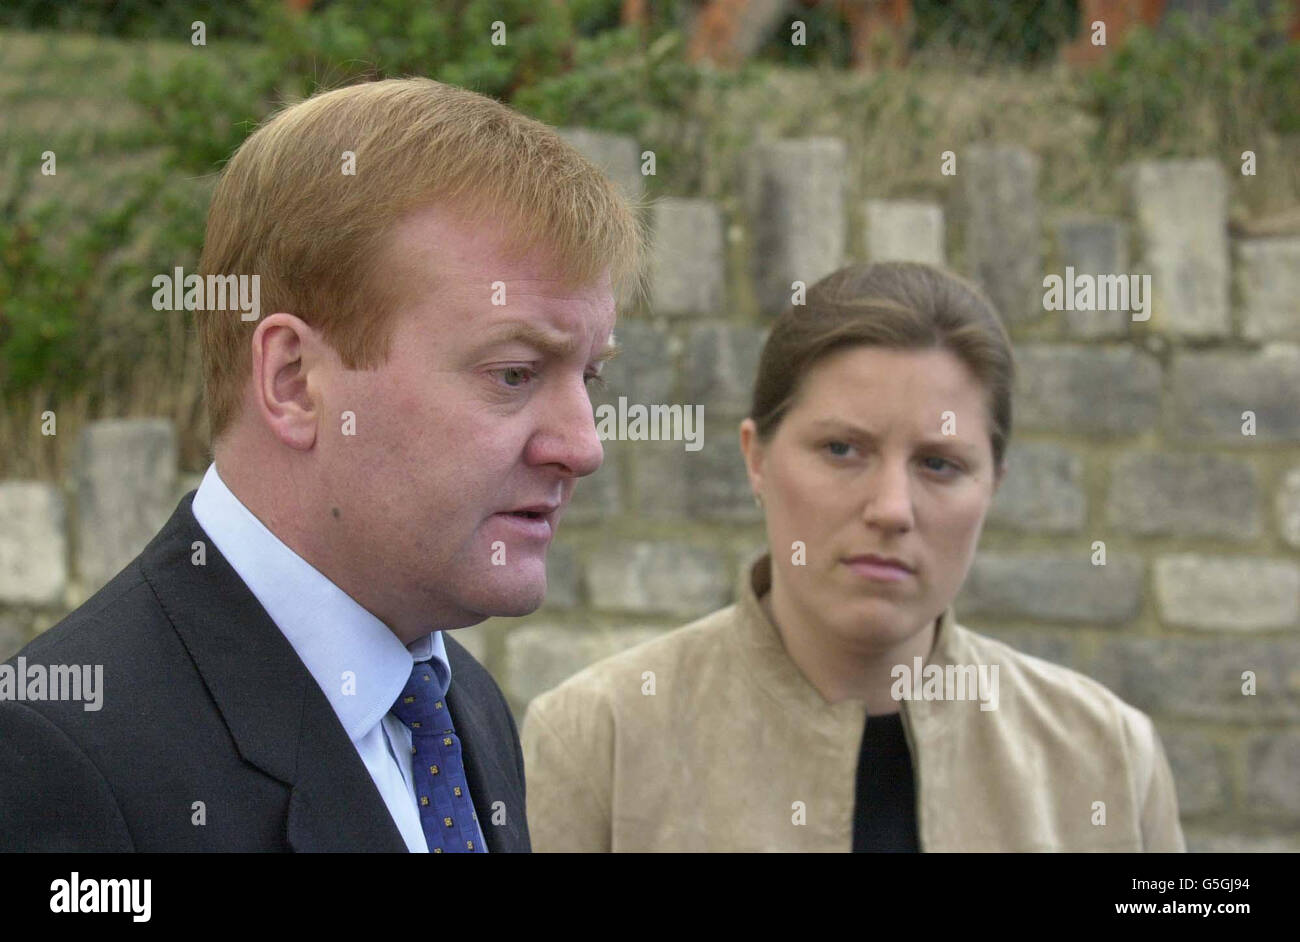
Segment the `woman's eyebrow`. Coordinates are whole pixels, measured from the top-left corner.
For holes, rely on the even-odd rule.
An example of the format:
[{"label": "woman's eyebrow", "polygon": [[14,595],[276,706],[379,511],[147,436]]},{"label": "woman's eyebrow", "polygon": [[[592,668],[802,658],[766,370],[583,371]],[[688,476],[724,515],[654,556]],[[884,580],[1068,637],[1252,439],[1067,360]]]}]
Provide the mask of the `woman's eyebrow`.
[{"label": "woman's eyebrow", "polygon": [[[816,431],[825,431],[848,432],[873,443],[879,441],[879,435],[849,420],[834,418],[813,420],[809,425]],[[921,444],[927,446],[951,447],[965,451],[972,444],[955,436],[938,435],[922,439]]]}]

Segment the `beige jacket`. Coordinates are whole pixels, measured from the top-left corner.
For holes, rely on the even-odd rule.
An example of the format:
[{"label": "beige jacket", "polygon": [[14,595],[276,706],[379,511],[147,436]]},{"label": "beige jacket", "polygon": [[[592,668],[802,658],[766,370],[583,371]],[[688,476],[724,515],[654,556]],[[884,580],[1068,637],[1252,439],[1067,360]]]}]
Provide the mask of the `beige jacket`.
[{"label": "beige jacket", "polygon": [[[741,587],[737,604],[591,666],[529,704],[522,729],[530,836],[536,851],[851,851],[857,764],[866,715],[862,701],[825,702],[787,656],[778,632],[757,601],[770,585],[770,559],[758,560]],[[998,708],[981,711],[978,700],[902,700],[902,718],[913,763],[920,849],[929,851],[1185,851],[1175,790],[1165,753],[1150,718],[1078,672],[1021,653],[959,625],[950,606],[942,615],[928,664],[999,665]]]}]

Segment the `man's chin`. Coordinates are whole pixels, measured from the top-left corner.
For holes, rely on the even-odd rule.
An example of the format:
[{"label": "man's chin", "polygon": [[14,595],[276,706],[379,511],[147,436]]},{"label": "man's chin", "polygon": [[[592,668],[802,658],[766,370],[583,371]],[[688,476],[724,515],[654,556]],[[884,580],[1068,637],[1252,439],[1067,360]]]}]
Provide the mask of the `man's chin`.
[{"label": "man's chin", "polygon": [[519,580],[501,584],[491,584],[484,586],[478,607],[481,612],[487,616],[516,617],[527,615],[537,610],[544,603],[546,588],[546,580],[544,575],[538,579]]},{"label": "man's chin", "polygon": [[539,609],[544,600],[544,593],[529,597],[512,597],[495,606],[487,614],[499,617],[518,617],[528,615]]}]

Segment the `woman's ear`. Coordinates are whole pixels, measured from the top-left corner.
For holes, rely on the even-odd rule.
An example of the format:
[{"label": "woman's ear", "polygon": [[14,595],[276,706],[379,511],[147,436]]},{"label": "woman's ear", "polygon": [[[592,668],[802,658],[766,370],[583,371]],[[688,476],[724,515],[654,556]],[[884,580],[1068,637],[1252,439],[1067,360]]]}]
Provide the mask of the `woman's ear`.
[{"label": "woman's ear", "polygon": [[756,498],[760,498],[762,491],[762,445],[758,437],[756,425],[751,418],[746,418],[739,424],[740,447],[744,458],[752,492]]}]

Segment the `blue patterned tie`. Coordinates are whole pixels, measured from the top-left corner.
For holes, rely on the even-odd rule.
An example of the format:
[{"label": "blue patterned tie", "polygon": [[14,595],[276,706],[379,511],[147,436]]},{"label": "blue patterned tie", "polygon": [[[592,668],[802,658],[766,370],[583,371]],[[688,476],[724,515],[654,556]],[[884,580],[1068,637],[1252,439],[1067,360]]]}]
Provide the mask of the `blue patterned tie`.
[{"label": "blue patterned tie", "polygon": [[486,852],[480,843],[474,807],[471,800],[463,766],[460,740],[456,735],[445,700],[446,691],[437,672],[426,662],[415,663],[411,676],[391,711],[412,733],[412,769],[421,822],[430,852]]}]

